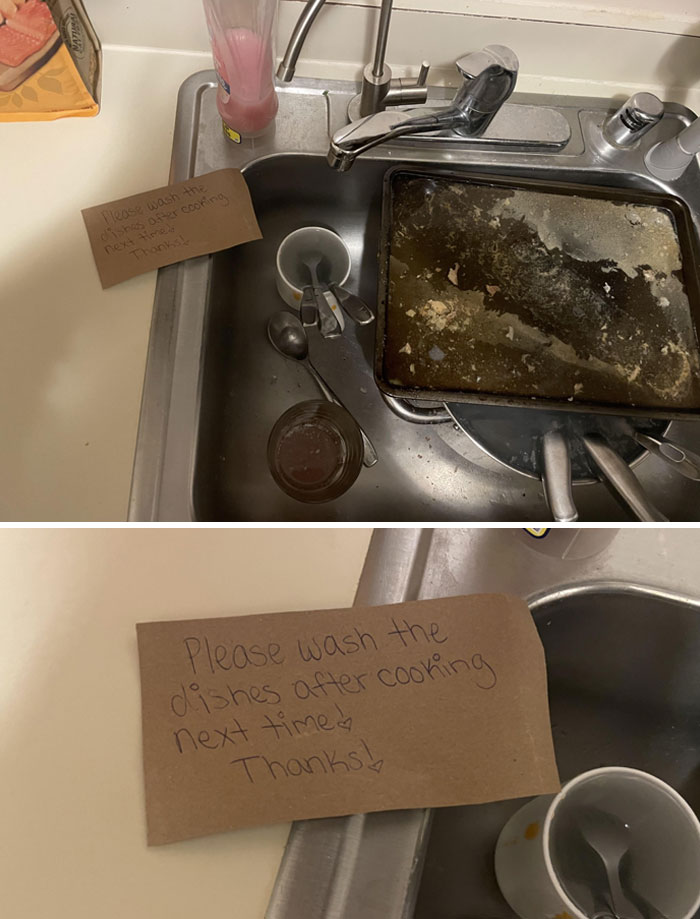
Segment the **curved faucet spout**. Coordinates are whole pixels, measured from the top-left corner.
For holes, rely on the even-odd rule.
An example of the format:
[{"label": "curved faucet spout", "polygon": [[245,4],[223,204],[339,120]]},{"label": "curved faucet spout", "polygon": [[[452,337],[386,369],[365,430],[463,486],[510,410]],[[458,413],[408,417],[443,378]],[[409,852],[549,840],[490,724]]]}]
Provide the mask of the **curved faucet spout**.
[{"label": "curved faucet spout", "polygon": [[277,71],[277,78],[284,82],[289,82],[293,79],[298,58],[308,33],[320,10],[324,6],[325,0],[308,0],[308,1],[295,26],[289,41],[286,51]]}]

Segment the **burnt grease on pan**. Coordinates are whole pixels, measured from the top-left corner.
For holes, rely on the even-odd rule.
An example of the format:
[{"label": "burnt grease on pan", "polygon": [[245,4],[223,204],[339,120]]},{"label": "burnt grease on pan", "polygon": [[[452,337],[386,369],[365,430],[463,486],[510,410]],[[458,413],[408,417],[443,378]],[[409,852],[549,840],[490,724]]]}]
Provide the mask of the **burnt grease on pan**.
[{"label": "burnt grease on pan", "polygon": [[623,203],[582,195],[490,186],[451,179],[397,174],[393,180],[392,214],[384,376],[392,385],[445,392],[463,391],[597,403],[619,403],[651,408],[700,408],[700,359],[681,267],[680,245],[672,212],[659,206]]}]

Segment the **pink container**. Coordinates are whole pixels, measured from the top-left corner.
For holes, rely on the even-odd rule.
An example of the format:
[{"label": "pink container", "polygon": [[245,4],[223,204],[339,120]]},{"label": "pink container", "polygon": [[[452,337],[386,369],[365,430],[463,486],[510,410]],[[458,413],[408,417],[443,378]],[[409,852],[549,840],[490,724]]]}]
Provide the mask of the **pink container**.
[{"label": "pink container", "polygon": [[217,106],[222,118],[226,135],[237,143],[246,137],[254,137],[264,132],[277,113],[278,103],[274,81],[274,41],[277,0],[203,0],[208,24],[215,67],[218,78]]}]

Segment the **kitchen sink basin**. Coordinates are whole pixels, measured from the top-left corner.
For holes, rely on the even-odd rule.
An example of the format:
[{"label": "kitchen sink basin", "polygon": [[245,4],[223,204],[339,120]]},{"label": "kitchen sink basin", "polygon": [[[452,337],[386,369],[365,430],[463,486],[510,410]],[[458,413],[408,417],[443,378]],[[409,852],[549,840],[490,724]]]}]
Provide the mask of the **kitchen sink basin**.
[{"label": "kitchen sink basin", "polygon": [[[378,451],[379,463],[365,469],[347,495],[325,505],[307,505],[289,498],[276,487],[266,464],[267,437],[276,419],[295,402],[320,396],[305,370],[279,356],[267,342],[266,320],[284,305],[275,289],[274,270],[276,249],[286,234],[303,225],[322,225],[339,232],[350,248],[353,265],[348,287],[372,304],[376,301],[381,190],[384,172],[398,161],[445,163],[466,171],[666,192],[670,189],[647,174],[640,151],[626,151],[624,158],[605,163],[595,146],[608,106],[598,101],[513,96],[502,117],[534,102],[564,124],[569,140],[553,146],[501,148],[495,143],[447,144],[395,143],[358,159],[349,173],[334,172],[326,162],[329,127],[341,124],[354,84],[332,84],[330,89],[306,80],[280,91],[280,111],[273,135],[236,146],[221,137],[212,74],[193,76],[181,90],[173,158],[173,180],[229,165],[244,170],[264,239],[160,271],[134,470],[130,516],[134,520],[258,521],[399,521],[540,520],[548,516],[540,482],[514,473],[487,456],[451,423],[416,425],[397,417],[383,402],[372,375],[375,326],[357,327],[349,320],[343,337],[327,341],[311,329],[309,346],[313,362],[364,427]],[[646,456],[635,469],[652,501],[672,520],[696,520],[700,515],[700,485],[681,478],[656,458]],[[628,519],[602,484],[575,486],[574,497],[581,519],[590,521]],[[694,174],[674,183],[673,192],[686,200],[696,218],[700,213],[700,182]],[[700,453],[700,423],[675,421],[670,430],[673,439]],[[689,113],[672,105],[658,130],[672,133]]]},{"label": "kitchen sink basin", "polygon": [[[700,654],[700,605],[686,600],[618,587],[614,589],[588,589],[547,597],[531,605],[547,659],[550,710],[556,755],[562,781],[599,766],[622,765],[650,772],[676,788],[700,815],[700,672],[697,665]],[[416,919],[512,918],[514,914],[500,894],[493,870],[493,854],[497,836],[510,815],[525,802],[518,800],[482,806],[445,808],[435,810],[415,912]]]}]

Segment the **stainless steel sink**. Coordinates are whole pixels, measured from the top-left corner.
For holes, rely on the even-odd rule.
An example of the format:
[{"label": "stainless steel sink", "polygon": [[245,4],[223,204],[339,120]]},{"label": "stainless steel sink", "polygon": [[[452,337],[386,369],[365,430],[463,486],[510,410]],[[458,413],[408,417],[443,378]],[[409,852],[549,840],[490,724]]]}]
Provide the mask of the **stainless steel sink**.
[{"label": "stainless steel sink", "polygon": [[[700,571],[696,563],[700,533],[696,530],[625,529],[598,555],[581,561],[548,557],[526,545],[521,535],[509,529],[443,529],[434,530],[390,529],[374,533],[355,601],[364,605],[499,590],[527,597],[545,649],[555,750],[562,779],[601,765],[626,765],[653,772],[677,789],[700,815]],[[297,823],[293,827],[267,914],[268,919],[393,919],[514,919],[494,880],[493,851],[498,832],[522,800],[487,805],[378,813]]]},{"label": "stainless steel sink", "polygon": [[[130,516],[131,520],[270,521],[407,521],[537,520],[548,517],[540,483],[502,468],[450,424],[416,426],[395,416],[382,401],[372,378],[373,326],[362,328],[349,324],[342,339],[322,340],[314,331],[310,342],[311,358],[368,432],[381,458],[342,499],[320,506],[304,505],[282,494],[267,469],[265,448],[271,425],[293,402],[319,396],[303,369],[284,361],[268,344],[264,328],[270,315],[283,306],[274,286],[274,256],[281,238],[300,225],[321,224],[338,231],[350,246],[354,266],[348,286],[372,303],[376,298],[381,181],[387,168],[398,161],[449,163],[465,170],[662,191],[670,189],[646,173],[641,152],[633,150],[607,162],[595,145],[609,105],[600,100],[515,96],[493,123],[494,138],[462,144],[399,142],[358,159],[350,173],[338,174],[325,163],[329,131],[343,123],[345,107],[356,88],[354,84],[301,81],[280,91],[280,112],[273,135],[237,146],[223,139],[216,110],[213,73],[190,77],[181,90],[175,136],[172,177],[178,180],[227,165],[244,169],[264,236],[261,241],[161,270],[158,283],[134,470]],[[676,475],[654,457],[646,457],[635,469],[655,504],[674,521],[700,518],[700,486]],[[547,146],[497,146],[505,118],[527,125],[532,105],[546,110],[545,128],[561,138]],[[619,520],[624,514],[602,485],[581,485],[573,490],[582,520]],[[686,200],[700,226],[700,172],[696,164],[672,191]],[[675,422],[670,431],[676,441],[700,451],[700,424]],[[672,133],[691,116],[680,106],[669,106],[658,136]],[[431,90],[438,102],[450,91]]]}]

